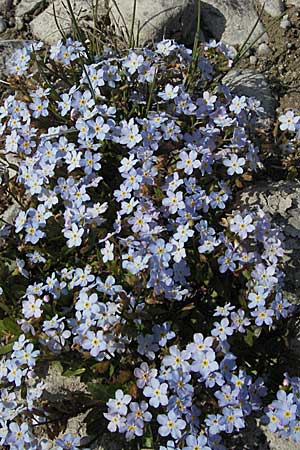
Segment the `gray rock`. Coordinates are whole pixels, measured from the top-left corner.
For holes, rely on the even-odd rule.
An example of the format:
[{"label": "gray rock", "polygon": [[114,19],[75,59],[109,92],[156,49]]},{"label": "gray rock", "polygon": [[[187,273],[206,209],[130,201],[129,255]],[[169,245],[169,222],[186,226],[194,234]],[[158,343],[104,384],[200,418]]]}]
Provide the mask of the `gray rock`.
[{"label": "gray rock", "polygon": [[255,65],[256,65],[257,61],[257,57],[253,55],[251,55],[249,59],[250,64]]},{"label": "gray rock", "polygon": [[7,27],[7,23],[5,19],[1,18],[0,19],[0,34],[6,31]]},{"label": "gray rock", "polygon": [[275,100],[273,96],[269,85],[265,77],[261,74],[252,69],[232,69],[223,79],[223,84],[227,84],[232,90],[236,95],[243,95],[255,98],[260,101],[265,111],[264,119],[273,119],[275,112]]},{"label": "gray rock", "polygon": [[10,153],[6,155],[5,154],[4,159],[6,163],[8,174],[8,178],[10,179],[16,175],[17,175],[18,172],[21,159],[19,154],[14,153]]},{"label": "gray rock", "polygon": [[[54,5],[57,20],[60,26],[67,35],[71,30],[71,18],[65,2],[62,0],[55,0],[40,14],[31,21],[30,26],[33,35],[38,39],[50,44],[56,43],[62,37],[56,24],[53,6]],[[78,19],[79,23],[86,19],[91,19],[92,15],[91,3],[90,0],[72,0],[73,10],[76,18]],[[100,0],[98,11],[100,16],[105,11],[104,0]]]},{"label": "gray rock", "polygon": [[[67,413],[72,410],[72,402],[78,394],[83,396],[87,392],[84,384],[80,382],[79,377],[72,376],[68,377],[62,375],[62,366],[58,363],[54,363],[50,366],[44,381],[45,383],[45,391],[43,395],[43,399],[48,401],[52,408],[62,411],[61,406],[64,405],[64,409]],[[80,414],[67,420],[67,428],[64,432],[73,434],[82,438],[86,436],[86,425],[84,421],[86,414]],[[37,437],[41,438],[45,436],[45,430],[41,428]],[[55,448],[55,446],[49,448]],[[45,369],[47,371],[46,366]]]},{"label": "gray rock", "polygon": [[259,0],[260,5],[263,5],[264,3],[264,9],[266,13],[273,17],[277,17],[281,15],[283,13],[284,9],[284,5],[282,1],[283,0]]},{"label": "gray rock", "polygon": [[0,224],[2,218],[5,222],[10,224],[13,225],[14,221],[21,209],[19,204],[14,201],[11,205],[9,205],[5,211],[0,215]]},{"label": "gray rock", "polygon": [[286,1],[287,6],[291,6],[289,5],[300,7],[300,0],[286,0]]},{"label": "gray rock", "polygon": [[18,31],[22,30],[24,25],[24,19],[26,15],[33,14],[39,7],[44,5],[46,8],[46,1],[44,0],[22,0],[16,5],[15,12],[16,27]]},{"label": "gray rock", "polygon": [[254,30],[249,40],[248,44],[251,45],[257,38],[259,42],[267,41],[268,38],[263,25],[258,19],[258,15],[253,0],[242,1],[232,0],[206,0],[201,1],[202,21],[204,30],[206,30],[217,40],[222,40],[231,45],[236,46],[243,44],[251,33],[252,29],[258,20],[257,26]]},{"label": "gray rock", "polygon": [[[85,383],[80,382],[79,376],[69,376],[67,377],[62,375],[62,368],[60,363],[52,363],[48,371],[45,366],[46,373],[46,377],[44,373],[39,374],[44,378],[46,392],[43,394],[43,398],[47,400],[51,406],[59,405],[58,411],[68,411],[72,405],[72,403],[77,397],[81,398],[88,393]],[[86,445],[92,450],[120,450],[120,446],[117,439],[108,432],[101,433],[101,437],[90,445],[89,444],[92,437],[87,435],[87,425],[84,421],[88,413],[88,411],[69,418],[66,428],[62,434],[71,434],[82,438],[82,444]],[[45,436],[45,431],[41,430],[39,437],[40,438]],[[53,441],[53,446],[48,449],[54,450],[57,448]]]},{"label": "gray rock", "polygon": [[26,15],[26,14],[30,14],[32,13],[43,4],[46,4],[45,0],[21,0],[21,2],[16,5],[15,14],[18,17],[22,17]]},{"label": "gray rock", "polygon": [[268,440],[269,445],[268,446],[269,450],[300,450],[300,444],[287,439],[281,439],[274,433],[269,432],[271,431],[265,430],[265,434]]},{"label": "gray rock", "polygon": [[260,205],[263,210],[270,215],[273,223],[281,227],[285,238],[286,255],[284,255],[286,279],[285,290],[293,296],[300,304],[300,183],[288,181],[261,183],[242,193],[239,200],[239,204],[250,208],[256,205]]},{"label": "gray rock", "polygon": [[[143,44],[155,40],[159,40],[165,37],[170,37],[183,40],[190,43],[193,41],[196,27],[197,9],[197,2],[189,0],[156,0],[152,2],[148,0],[137,0],[134,31],[136,37],[139,33],[139,44]],[[134,0],[116,0],[117,8],[112,1],[110,1],[112,18],[117,25],[117,28],[125,34],[127,29],[130,33],[133,16]]]},{"label": "gray rock", "polygon": [[271,54],[272,52],[272,51],[269,46],[265,43],[262,43],[258,46],[257,51],[257,55],[260,56],[267,56]]},{"label": "gray rock", "polygon": [[[141,44],[164,37],[170,37],[192,43],[196,27],[197,13],[197,0],[156,0],[152,2],[145,0],[137,0],[135,19],[135,36],[139,35],[139,44]],[[243,44],[250,33],[258,18],[257,12],[254,5],[254,0],[249,0],[245,2],[238,2],[234,0],[206,0],[201,2],[202,19],[203,29],[218,40],[222,39],[229,44],[234,46]],[[53,10],[53,4],[31,21],[31,28],[33,35],[39,39],[51,44],[55,42],[61,37],[56,25]],[[110,7],[112,20],[116,23],[119,30],[126,34],[126,28],[130,33],[132,21],[134,0],[116,0],[117,8],[113,0],[100,0],[99,12],[106,11],[105,4]],[[54,4],[58,20],[65,32],[70,31],[70,18],[62,0],[54,0]],[[89,0],[73,0],[75,15],[80,15],[80,20],[91,15],[91,9],[89,5]],[[268,41],[263,24],[259,21],[249,40],[249,45],[260,37],[259,42]],[[35,3],[29,0],[22,0],[25,6]]]}]

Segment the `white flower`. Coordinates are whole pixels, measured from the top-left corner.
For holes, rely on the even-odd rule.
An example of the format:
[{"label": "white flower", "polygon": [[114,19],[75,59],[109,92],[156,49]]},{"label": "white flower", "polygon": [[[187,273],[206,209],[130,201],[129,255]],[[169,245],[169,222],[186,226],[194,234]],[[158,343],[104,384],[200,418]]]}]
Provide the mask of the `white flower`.
[{"label": "white flower", "polygon": [[72,224],[72,228],[73,229],[64,231],[64,236],[68,239],[67,244],[68,247],[80,246],[82,241],[82,239],[81,238],[84,232],[84,229],[82,228],[79,229],[77,225],[74,223]]},{"label": "white flower", "polygon": [[237,174],[241,174],[243,173],[243,169],[242,166],[244,166],[246,161],[245,158],[237,158],[239,157],[235,154],[232,154],[231,157],[224,160],[223,163],[227,168],[228,166],[227,173],[230,176],[236,173]]},{"label": "white flower", "polygon": [[108,241],[105,242],[105,246],[102,250],[101,248],[101,253],[103,256],[103,262],[105,263],[114,259],[113,248],[114,250],[114,244]]},{"label": "white flower", "polygon": [[280,123],[281,121],[280,128],[283,132],[284,130],[295,131],[296,129],[296,125],[298,122],[300,118],[300,116],[295,116],[293,111],[287,111],[283,116],[282,114],[279,118]]}]

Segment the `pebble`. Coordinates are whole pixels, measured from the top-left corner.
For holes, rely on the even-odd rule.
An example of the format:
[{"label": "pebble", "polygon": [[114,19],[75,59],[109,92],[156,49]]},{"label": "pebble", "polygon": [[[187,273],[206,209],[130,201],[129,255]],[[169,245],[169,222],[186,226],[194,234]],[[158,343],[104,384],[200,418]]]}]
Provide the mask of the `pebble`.
[{"label": "pebble", "polygon": [[0,34],[6,31],[7,27],[7,25],[6,21],[2,18],[0,18]]},{"label": "pebble", "polygon": [[260,56],[266,56],[270,54],[272,52],[270,48],[267,44],[263,43],[261,43],[258,48],[257,51],[257,55]]},{"label": "pebble", "polygon": [[283,29],[286,29],[290,28],[291,24],[291,23],[288,18],[283,18],[280,23],[280,27]]},{"label": "pebble", "polygon": [[251,55],[249,59],[250,63],[250,64],[255,65],[256,65],[257,61],[257,57],[253,55]]},{"label": "pebble", "polygon": [[24,27],[24,23],[22,18],[20,17],[15,17],[15,24],[17,31],[22,31]]}]

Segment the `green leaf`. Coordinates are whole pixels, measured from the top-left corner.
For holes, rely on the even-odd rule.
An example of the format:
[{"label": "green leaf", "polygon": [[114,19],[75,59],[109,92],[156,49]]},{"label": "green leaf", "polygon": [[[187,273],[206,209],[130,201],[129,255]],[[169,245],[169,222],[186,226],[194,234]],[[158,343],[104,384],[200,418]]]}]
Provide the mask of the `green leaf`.
[{"label": "green leaf", "polygon": [[11,352],[14,344],[14,341],[8,344],[0,346],[0,355],[3,355],[8,353]]},{"label": "green leaf", "polygon": [[10,313],[10,309],[9,308],[5,303],[1,302],[0,303],[0,308],[7,313]]},{"label": "green leaf", "polygon": [[89,383],[88,382],[87,387],[89,391],[92,395],[95,400],[99,400],[105,402],[107,402],[109,399],[114,397],[116,390],[120,388],[122,386],[118,385],[106,385],[98,383]]},{"label": "green leaf", "polygon": [[20,334],[20,329],[19,327],[12,318],[5,318],[2,320],[0,320],[0,336],[4,336],[8,334],[15,336],[19,336]]},{"label": "green leaf", "polygon": [[115,366],[112,364],[110,364],[109,371],[109,376],[111,377],[115,371]]},{"label": "green leaf", "polygon": [[251,279],[251,275],[249,271],[247,270],[245,270],[242,272],[245,278],[249,281]]},{"label": "green leaf", "polygon": [[19,336],[21,331],[20,332],[20,328],[12,318],[4,318],[3,321],[3,323],[7,331],[16,336]]},{"label": "green leaf", "polygon": [[75,369],[69,369],[65,371],[62,375],[68,377],[74,376],[78,376],[85,372],[86,370],[86,368],[79,368]]},{"label": "green leaf", "polygon": [[248,330],[245,336],[245,338],[244,338],[246,343],[251,347],[253,346],[254,334],[252,331]]},{"label": "green leaf", "polygon": [[150,437],[146,437],[145,439],[145,443],[144,445],[146,449],[152,449],[153,447],[153,439]]}]

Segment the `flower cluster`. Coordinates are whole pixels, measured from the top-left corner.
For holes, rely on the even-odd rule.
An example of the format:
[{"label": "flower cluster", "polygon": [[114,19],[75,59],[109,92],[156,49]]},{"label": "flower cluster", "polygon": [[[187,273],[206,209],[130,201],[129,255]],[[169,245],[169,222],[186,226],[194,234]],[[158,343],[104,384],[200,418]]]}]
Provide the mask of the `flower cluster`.
[{"label": "flower cluster", "polygon": [[[192,90],[187,82],[193,60],[192,51],[170,40],[161,41],[154,49],[131,49],[125,55],[108,50],[93,62],[89,61],[84,45],[69,38],[52,46],[48,56],[40,43],[17,51],[11,63],[11,70],[26,87],[26,96],[22,90],[6,97],[0,109],[0,134],[5,140],[5,154],[18,158],[18,174],[15,179],[22,206],[13,224],[5,224],[0,231],[1,245],[5,254],[13,236],[16,271],[22,282],[22,291],[15,300],[16,321],[3,319],[5,346],[1,362],[0,443],[14,450],[46,448],[47,439],[40,441],[34,435],[34,427],[46,425],[49,414],[42,400],[44,387],[37,374],[49,355],[74,369],[94,392],[99,388],[102,395],[98,398],[109,432],[117,432],[128,441],[151,439],[155,449],[218,450],[230,448],[230,436],[245,428],[249,415],[264,415],[266,393],[278,390],[261,378],[269,368],[266,356],[254,356],[258,368],[252,368],[255,341],[262,345],[265,336],[292,313],[293,307],[283,296],[282,258],[284,253],[281,235],[259,207],[251,212],[245,208],[234,209],[235,192],[259,167],[259,149],[252,140],[253,126],[262,108],[256,99],[232,95],[227,87],[217,83],[212,91],[215,59],[231,66],[231,53],[224,45],[211,41],[197,60],[197,81]],[[281,393],[271,406],[278,421],[278,430],[295,421],[300,412],[291,393],[284,398]],[[26,74],[42,53],[43,77],[48,76],[48,83],[33,77],[27,83]],[[67,434],[56,439],[57,449],[77,449],[81,438]],[[4,281],[1,296],[6,303],[9,297],[8,281]],[[283,419],[285,402],[290,407],[290,420]],[[61,70],[59,83],[53,75],[53,69]]]},{"label": "flower cluster", "polygon": [[279,128],[277,140],[280,152],[280,161],[287,174],[289,178],[294,179],[299,179],[299,172],[300,150],[300,117],[299,112],[290,110],[289,109],[286,113],[279,116]]},{"label": "flower cluster", "polygon": [[299,391],[300,379],[297,377],[290,378],[286,373],[282,388],[277,393],[276,399],[266,409],[266,415],[262,417],[262,422],[267,425],[270,431],[274,433],[278,432],[281,437],[286,438],[291,438],[294,442],[298,442],[300,437],[300,431],[299,410],[300,406],[299,399]]}]

